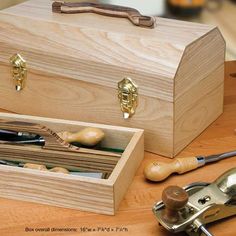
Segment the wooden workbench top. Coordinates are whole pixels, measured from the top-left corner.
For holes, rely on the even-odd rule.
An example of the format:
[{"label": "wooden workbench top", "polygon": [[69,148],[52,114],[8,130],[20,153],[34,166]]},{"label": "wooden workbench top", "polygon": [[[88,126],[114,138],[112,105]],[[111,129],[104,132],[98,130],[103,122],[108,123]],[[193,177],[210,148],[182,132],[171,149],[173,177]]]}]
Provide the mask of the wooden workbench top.
[{"label": "wooden workbench top", "polygon": [[[168,163],[170,160],[146,152],[145,158],[134,179],[125,198],[122,202],[116,216],[107,216],[73,210],[63,209],[55,207],[4,199],[0,199],[0,236],[7,236],[36,235],[77,235],[96,236],[111,235],[158,236],[164,236],[171,235],[158,225],[151,210],[154,203],[160,200],[162,191],[167,185],[175,185],[184,186],[190,183],[202,181],[207,182],[211,182],[224,172],[232,167],[236,166],[236,157],[224,160],[218,163],[212,164],[183,175],[176,175],[171,177],[163,183],[155,184],[145,181],[142,173],[145,164],[150,161],[155,160],[160,160]],[[226,63],[225,109],[224,114],[219,117],[215,122],[178,156],[193,156],[203,154],[203,155],[227,151],[236,149],[236,135],[234,135],[234,129],[236,129],[236,61]],[[233,217],[207,227],[214,235],[225,236],[236,234],[235,224],[236,218]],[[235,78],[229,75],[235,73]],[[39,229],[47,231],[40,233]]]}]

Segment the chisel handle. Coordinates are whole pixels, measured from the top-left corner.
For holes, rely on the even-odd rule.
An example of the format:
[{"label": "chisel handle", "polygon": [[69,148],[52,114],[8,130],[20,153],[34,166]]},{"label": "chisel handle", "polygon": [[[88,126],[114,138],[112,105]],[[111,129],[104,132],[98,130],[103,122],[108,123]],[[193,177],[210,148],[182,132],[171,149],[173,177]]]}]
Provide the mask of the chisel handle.
[{"label": "chisel handle", "polygon": [[23,168],[30,169],[32,169],[44,171],[48,171],[47,167],[45,165],[37,164],[29,163],[27,163],[23,165]]},{"label": "chisel handle", "polygon": [[144,176],[149,180],[156,182],[161,181],[165,179],[170,175],[173,173],[183,174],[184,173],[195,169],[203,165],[203,163],[199,162],[197,158],[198,157],[187,157],[185,158],[177,158],[173,161],[169,163],[155,162],[150,163],[145,167],[144,172]]},{"label": "chisel handle", "polygon": [[37,170],[46,171],[58,173],[68,174],[70,173],[67,169],[60,167],[55,167],[49,170],[45,165],[39,164],[27,163],[23,165],[23,169],[24,168]]},{"label": "chisel handle", "polygon": [[104,132],[101,129],[89,127],[90,128],[86,128],[76,133],[67,132],[67,131],[59,133],[58,134],[62,139],[69,143],[77,142],[85,146],[87,146],[89,147],[97,145],[98,143],[102,141],[105,136]]}]

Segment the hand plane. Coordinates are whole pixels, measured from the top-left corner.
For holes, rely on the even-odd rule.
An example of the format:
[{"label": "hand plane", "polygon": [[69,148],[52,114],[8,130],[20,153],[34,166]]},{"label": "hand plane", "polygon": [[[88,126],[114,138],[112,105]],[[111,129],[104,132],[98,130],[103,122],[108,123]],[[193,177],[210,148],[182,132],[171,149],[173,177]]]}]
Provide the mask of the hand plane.
[{"label": "hand plane", "polygon": [[202,233],[208,236],[212,235],[205,227],[206,224],[228,217],[232,216],[236,214],[236,167],[227,171],[212,183],[200,182],[191,184],[183,188],[176,186],[170,186],[165,189],[162,194],[162,201],[156,203],[153,208],[153,212],[160,224],[169,231],[174,233],[185,232],[191,236],[197,236],[202,234]]}]

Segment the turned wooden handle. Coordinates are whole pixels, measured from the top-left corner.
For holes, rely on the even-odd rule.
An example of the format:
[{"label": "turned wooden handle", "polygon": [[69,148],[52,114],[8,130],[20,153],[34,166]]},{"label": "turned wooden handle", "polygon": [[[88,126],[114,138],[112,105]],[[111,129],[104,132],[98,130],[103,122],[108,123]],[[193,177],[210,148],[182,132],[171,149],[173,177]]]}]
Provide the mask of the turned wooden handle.
[{"label": "turned wooden handle", "polygon": [[177,158],[173,161],[171,163],[167,163],[155,162],[150,163],[145,167],[144,172],[145,177],[149,180],[157,182],[166,179],[170,174],[175,173],[182,174],[195,169],[199,167],[200,166],[196,157],[188,157],[184,158]]},{"label": "turned wooden handle", "polygon": [[88,127],[76,133],[66,132],[68,131],[58,133],[58,136],[65,141],[69,143],[77,142],[85,146],[87,146],[89,147],[97,145],[98,143],[102,141],[105,136],[104,132],[100,129],[96,128]]},{"label": "turned wooden handle", "polygon": [[55,167],[49,170],[48,170],[46,166],[41,164],[27,163],[23,165],[23,168],[32,169],[36,170],[47,171],[57,173],[69,174],[70,172],[66,169],[62,167]]},{"label": "turned wooden handle", "polygon": [[85,2],[65,2],[55,1],[52,5],[52,11],[56,13],[74,14],[77,13],[94,13],[102,15],[129,19],[134,25],[142,27],[153,28],[155,27],[155,18],[149,16],[145,16],[141,15],[139,11],[133,8],[107,4],[100,4]]},{"label": "turned wooden handle", "polygon": [[164,210],[162,212],[162,216],[165,221],[172,224],[178,222],[180,218],[179,210],[183,209],[186,205],[188,201],[189,197],[187,192],[182,188],[178,186],[167,186],[162,193],[162,200],[165,206]]},{"label": "turned wooden handle", "polygon": [[30,169],[32,169],[44,171],[48,171],[47,167],[45,165],[39,164],[29,163],[25,163],[27,164],[24,164],[23,168]]}]

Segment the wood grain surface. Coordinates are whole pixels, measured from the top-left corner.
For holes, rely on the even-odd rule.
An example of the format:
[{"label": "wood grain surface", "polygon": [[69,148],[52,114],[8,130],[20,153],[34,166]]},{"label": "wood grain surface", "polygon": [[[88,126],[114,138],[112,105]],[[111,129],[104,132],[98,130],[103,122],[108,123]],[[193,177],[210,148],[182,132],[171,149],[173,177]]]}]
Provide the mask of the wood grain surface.
[{"label": "wood grain surface", "polygon": [[[180,186],[184,186],[192,182],[201,181],[212,182],[221,174],[230,168],[236,166],[236,158],[232,158],[213,164],[204,167],[183,175],[176,175],[171,177],[163,183],[155,184],[150,183],[144,180],[143,173],[144,165],[150,161],[157,160],[165,162],[171,161],[153,154],[146,153],[145,158],[134,179],[124,200],[122,201],[116,216],[107,216],[47,206],[4,199],[0,199],[0,236],[15,236],[38,235],[42,236],[55,235],[72,235],[101,236],[112,235],[159,236],[167,236],[171,235],[158,225],[151,211],[154,202],[160,200],[163,189],[167,186],[175,184]],[[231,77],[230,74],[236,74],[236,61],[226,63],[226,79],[224,109],[224,114],[219,117],[214,123],[183,151],[179,156],[190,156],[202,154],[209,154],[227,151],[236,149],[236,137],[233,132],[236,127],[236,78]],[[234,236],[236,232],[235,227],[236,218],[232,217],[230,219],[215,223],[208,227],[211,232],[215,235]],[[25,232],[26,227],[35,229],[48,227],[55,228],[76,228],[77,232],[43,232]],[[103,232],[101,227],[109,227],[115,231],[109,233]],[[94,230],[96,231],[83,233],[83,227]]]}]

